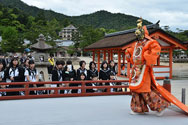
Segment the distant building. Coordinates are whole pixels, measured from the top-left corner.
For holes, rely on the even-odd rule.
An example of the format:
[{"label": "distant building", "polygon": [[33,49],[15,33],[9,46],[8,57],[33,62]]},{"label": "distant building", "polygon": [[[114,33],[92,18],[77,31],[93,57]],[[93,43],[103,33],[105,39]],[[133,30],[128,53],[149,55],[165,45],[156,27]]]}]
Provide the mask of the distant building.
[{"label": "distant building", "polygon": [[67,51],[68,51],[69,46],[74,45],[74,42],[70,40],[64,40],[58,39],[53,41],[56,43],[57,50],[55,54],[57,57],[65,57],[69,56]]},{"label": "distant building", "polygon": [[63,39],[61,40],[72,40],[73,34],[73,33],[78,32],[78,29],[74,26],[72,24],[68,26],[64,28],[63,28],[61,32],[59,32],[59,36]]},{"label": "distant building", "polygon": [[57,47],[68,47],[75,44],[74,43],[74,42],[70,40],[62,40],[58,39],[53,41],[55,42]]},{"label": "distant building", "polygon": [[[69,50],[69,46],[74,45],[74,41],[78,34],[80,37],[80,34],[78,30],[78,28],[77,28],[73,25],[72,24],[64,28],[59,32],[59,37],[62,39],[58,39],[54,41],[56,43],[57,49],[58,47],[57,54],[55,54],[59,57],[66,57],[68,56],[68,52],[67,51]],[[73,38],[75,33],[75,36],[76,34],[75,38]]]}]

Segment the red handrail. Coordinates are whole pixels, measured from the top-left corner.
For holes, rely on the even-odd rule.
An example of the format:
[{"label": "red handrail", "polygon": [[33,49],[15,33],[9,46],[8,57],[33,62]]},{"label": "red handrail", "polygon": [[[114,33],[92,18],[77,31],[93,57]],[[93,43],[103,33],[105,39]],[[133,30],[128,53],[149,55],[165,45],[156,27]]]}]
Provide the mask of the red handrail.
[{"label": "red handrail", "polygon": [[[20,82],[4,83],[0,83],[0,85],[22,85],[25,87],[23,88],[10,88],[0,89],[0,92],[10,92],[21,91],[25,91],[25,95],[21,96],[20,95],[16,96],[2,96],[1,95],[0,100],[19,99],[25,99],[42,98],[60,97],[67,97],[84,96],[91,96],[108,95],[126,95],[131,93],[129,92],[111,92],[110,89],[113,88],[126,88],[130,87],[127,85],[105,86],[86,86],[86,83],[105,83],[116,82],[114,83],[121,82],[128,82],[128,80],[101,80],[99,81],[66,81],[58,82],[60,81],[36,82]],[[45,85],[46,84],[81,84],[81,87],[43,87],[34,87],[30,88],[29,85],[33,85],[34,84],[36,85],[41,84]],[[54,90],[54,94],[33,95],[30,95],[29,92],[32,91],[37,91],[39,90]],[[60,90],[69,90],[71,89],[81,89],[81,93],[61,94],[57,92]],[[86,89],[95,89],[93,88],[100,89],[107,89],[107,92],[102,92],[86,93]]]}]

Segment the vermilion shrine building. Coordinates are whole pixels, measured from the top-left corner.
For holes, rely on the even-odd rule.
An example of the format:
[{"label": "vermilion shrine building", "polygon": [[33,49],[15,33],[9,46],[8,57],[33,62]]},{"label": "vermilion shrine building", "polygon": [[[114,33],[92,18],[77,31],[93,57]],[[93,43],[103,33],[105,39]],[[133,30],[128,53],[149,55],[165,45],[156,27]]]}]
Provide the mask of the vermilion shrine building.
[{"label": "vermilion shrine building", "polygon": [[[121,65],[126,63],[125,55],[125,51],[128,47],[132,46],[135,41],[136,43],[136,39],[135,32],[136,28],[132,29],[113,33],[105,35],[106,36],[102,39],[90,45],[85,48],[85,51],[89,51],[93,52],[93,60],[95,60],[97,54],[97,62],[98,70],[100,70],[101,53],[103,56],[103,60],[108,60],[106,61],[114,60],[114,54],[118,54],[118,76],[121,76]],[[170,65],[166,66],[160,64],[160,56],[158,59],[155,66],[154,67],[154,72],[157,79],[163,79],[166,77],[172,78],[172,70],[173,54],[173,50],[176,49],[180,49],[187,50],[187,48],[186,44],[182,41],[178,39],[161,29],[158,24],[150,24],[152,25],[147,25],[147,28],[149,33],[152,38],[158,41],[161,47],[162,48],[161,53],[168,53],[169,55],[169,64]],[[129,62],[127,65],[127,76],[129,76],[131,66]]]}]

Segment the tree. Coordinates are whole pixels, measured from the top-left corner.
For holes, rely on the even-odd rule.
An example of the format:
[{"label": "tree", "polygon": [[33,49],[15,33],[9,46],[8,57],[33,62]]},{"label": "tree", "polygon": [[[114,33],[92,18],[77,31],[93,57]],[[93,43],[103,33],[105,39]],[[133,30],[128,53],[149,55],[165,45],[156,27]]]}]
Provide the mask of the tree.
[{"label": "tree", "polygon": [[3,52],[21,52],[23,50],[23,46],[21,45],[23,45],[23,41],[21,37],[19,36],[18,32],[15,27],[5,27],[7,28],[3,29],[2,35],[2,39],[3,39],[1,43],[1,47]]},{"label": "tree", "polygon": [[63,27],[66,27],[71,24],[71,21],[67,18],[66,18],[62,21]]},{"label": "tree", "polygon": [[55,19],[52,20],[47,22],[46,31],[46,40],[49,41],[53,46],[54,40],[56,40],[58,37],[58,35],[57,35],[60,30],[60,26],[59,22]]},{"label": "tree", "polygon": [[79,32],[73,32],[72,35],[72,40],[74,43],[73,47],[74,47],[75,52],[77,53],[80,46],[80,37],[81,39],[80,34]]},{"label": "tree", "polygon": [[41,25],[46,25],[47,22],[45,16],[44,11],[42,11],[38,13],[35,19],[35,20],[39,22],[40,20]]},{"label": "tree", "polygon": [[73,45],[72,45],[68,47],[67,53],[71,55],[73,55],[75,53],[74,49],[75,49]]},{"label": "tree", "polygon": [[80,44],[80,48],[84,49],[85,47],[103,38],[105,34],[104,30],[102,29],[103,30],[99,29],[95,29],[91,27],[89,28],[88,28],[84,31],[82,35]]}]

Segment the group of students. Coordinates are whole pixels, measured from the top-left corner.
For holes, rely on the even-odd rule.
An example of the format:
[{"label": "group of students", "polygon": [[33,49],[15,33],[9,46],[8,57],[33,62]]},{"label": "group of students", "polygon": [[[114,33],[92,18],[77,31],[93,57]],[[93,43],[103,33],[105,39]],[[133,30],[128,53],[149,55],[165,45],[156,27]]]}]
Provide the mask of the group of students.
[{"label": "group of students", "polygon": [[[79,67],[76,71],[71,61],[67,61],[65,65],[65,62],[63,61],[56,61],[56,65],[52,72],[52,81],[75,81],[75,80],[79,81],[90,80],[95,81],[95,82],[91,83],[86,83],[86,86],[93,86],[112,85],[120,85],[120,83],[113,82],[105,83],[100,83],[96,82],[97,80],[116,80],[116,74],[117,74],[114,61],[110,61],[109,65],[105,60],[101,65],[101,70],[98,72],[96,65],[97,64],[93,61],[92,60],[89,64],[89,69],[86,69],[86,63],[85,61],[81,61],[79,62],[80,68]],[[53,87],[59,87],[57,86],[64,87],[70,86],[71,87],[81,86],[81,82],[80,84],[73,83],[75,84],[71,83],[69,85],[65,84],[57,85],[53,85]],[[63,92],[64,94],[69,93],[81,93],[81,90],[79,89],[67,90],[61,91],[62,94]],[[86,89],[86,93],[107,91],[105,90],[107,89]],[[111,89],[111,92],[116,91],[121,91],[123,90],[117,89]]]},{"label": "group of students", "polygon": [[[103,61],[101,65],[101,69],[99,72],[96,68],[96,64],[94,61],[90,62],[89,67],[89,69],[86,69],[86,63],[85,61],[81,61],[79,62],[80,66],[80,68],[76,70],[75,70],[73,65],[71,61],[70,60],[65,63],[64,61],[56,61],[56,64],[52,70],[52,81],[74,81],[76,80],[80,81],[89,80],[97,81],[98,80],[116,80],[116,70],[114,61],[110,61],[109,64],[105,61]],[[17,57],[13,57],[10,63],[7,68],[4,60],[0,58],[0,82],[38,82],[39,80],[39,73],[35,67],[35,63],[34,60],[28,58],[26,59],[25,60],[23,65],[19,65],[19,58]],[[1,92],[0,90],[0,96],[19,95],[25,95],[24,91],[16,92]],[[86,86],[93,86],[112,85],[120,85],[120,83],[112,82],[114,83],[86,83]],[[51,84],[51,87],[56,87],[81,86],[81,82],[80,84],[71,83],[69,84],[65,84],[60,84]],[[24,88],[24,85],[0,85],[0,89],[11,88]],[[71,90],[62,90],[58,92],[65,94],[70,93],[81,93],[80,89]],[[86,93],[93,92],[106,91],[106,89],[86,89]],[[30,91],[30,94],[35,95],[43,94],[46,92],[42,91]],[[29,87],[40,87],[44,85],[38,85],[33,84],[35,85],[29,85]],[[111,91],[120,91],[122,90],[115,89],[111,89]],[[50,92],[53,93],[53,91]]]},{"label": "group of students", "polygon": [[[39,74],[35,67],[35,65],[34,60],[30,60],[29,58],[24,61],[23,65],[19,65],[19,58],[17,57],[13,57],[11,60],[10,64],[6,64],[4,59],[0,59],[0,83],[6,82],[8,83],[13,82],[38,82],[39,80]],[[1,92],[0,90],[0,96],[4,96],[19,95],[23,95],[26,94],[22,91],[16,92]],[[24,85],[2,85],[0,84],[0,89],[11,88],[24,88]],[[31,85],[28,87],[40,87],[37,85]],[[40,91],[38,91],[34,93],[37,94],[39,94]],[[32,93],[31,91],[30,93]]]}]

